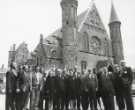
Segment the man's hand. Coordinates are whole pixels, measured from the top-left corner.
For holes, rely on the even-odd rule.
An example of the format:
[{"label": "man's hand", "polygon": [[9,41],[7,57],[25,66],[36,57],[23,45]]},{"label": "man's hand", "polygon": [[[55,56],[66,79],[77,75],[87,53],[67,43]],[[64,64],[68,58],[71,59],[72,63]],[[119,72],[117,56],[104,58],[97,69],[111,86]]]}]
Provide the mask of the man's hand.
[{"label": "man's hand", "polygon": [[16,89],[16,92],[19,93],[20,91],[20,89]]}]

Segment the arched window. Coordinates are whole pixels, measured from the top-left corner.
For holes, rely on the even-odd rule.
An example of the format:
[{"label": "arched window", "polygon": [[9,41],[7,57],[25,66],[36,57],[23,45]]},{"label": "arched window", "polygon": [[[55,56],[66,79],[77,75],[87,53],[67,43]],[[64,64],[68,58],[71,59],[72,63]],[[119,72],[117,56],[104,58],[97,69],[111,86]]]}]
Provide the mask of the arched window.
[{"label": "arched window", "polygon": [[86,70],[87,66],[87,62],[85,61],[81,61],[81,70]]},{"label": "arched window", "polygon": [[51,55],[52,57],[56,57],[56,50],[51,50]]},{"label": "arched window", "polygon": [[88,42],[89,42],[88,38],[88,34],[85,32],[84,31],[83,38],[83,49],[86,51],[88,51],[89,46]]}]

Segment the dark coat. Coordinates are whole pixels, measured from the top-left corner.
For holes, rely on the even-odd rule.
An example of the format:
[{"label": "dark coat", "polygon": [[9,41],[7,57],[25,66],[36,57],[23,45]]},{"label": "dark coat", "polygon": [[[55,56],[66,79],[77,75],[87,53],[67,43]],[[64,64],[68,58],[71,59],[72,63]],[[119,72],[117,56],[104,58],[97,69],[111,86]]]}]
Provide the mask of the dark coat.
[{"label": "dark coat", "polygon": [[115,91],[115,93],[119,93],[122,92],[122,80],[120,75],[120,71],[118,72],[114,72],[113,77],[113,84]]},{"label": "dark coat", "polygon": [[95,74],[92,74],[92,75],[87,78],[89,78],[88,82],[88,86],[90,91],[96,91],[96,88],[98,88],[98,84],[97,77]]},{"label": "dark coat", "polygon": [[112,74],[111,76],[110,74],[106,76],[107,75],[100,74],[99,79],[99,86],[100,94],[103,95],[108,95],[109,94],[114,95],[114,90],[112,78]]},{"label": "dark coat", "polygon": [[50,76],[48,80],[50,80],[46,83],[49,83],[48,88],[50,93],[49,93],[51,97],[53,97],[57,95],[59,87],[58,84],[58,80],[59,80],[58,76],[51,76],[51,78]]},{"label": "dark coat", "polygon": [[30,91],[30,78],[29,73],[24,73],[24,71],[20,71],[17,79],[17,88],[24,92]]},{"label": "dark coat", "polygon": [[66,91],[65,86],[65,80],[64,82],[65,78],[63,75],[63,77],[59,77],[58,83],[59,89],[59,94],[61,95],[65,95],[65,89]]},{"label": "dark coat", "polygon": [[81,78],[80,77],[76,77],[75,80],[75,91],[77,96],[80,96],[81,92]]},{"label": "dark coat", "polygon": [[89,90],[89,85],[88,87],[89,83],[88,85],[89,79],[86,75],[85,75],[81,77],[81,92],[88,92]]},{"label": "dark coat", "polygon": [[16,92],[17,84],[16,86],[17,82],[17,76],[14,75],[12,71],[8,71],[6,74],[6,91],[7,95],[9,93],[15,93]]},{"label": "dark coat", "polygon": [[67,97],[70,97],[72,93],[71,90],[71,81],[72,77],[68,75],[65,75],[64,84],[65,82],[65,93]]},{"label": "dark coat", "polygon": [[75,98],[76,93],[77,89],[76,91],[77,87],[76,89],[76,84],[75,80],[76,82],[76,77],[74,76],[70,76],[70,80],[69,85],[70,83],[71,94],[72,98]]},{"label": "dark coat", "polygon": [[44,86],[44,91],[46,96],[51,96],[51,90],[52,92],[51,85],[51,78],[52,77],[48,76],[47,75],[46,80],[44,83],[45,83]]},{"label": "dark coat", "polygon": [[6,102],[5,105],[5,109],[8,110],[11,108],[13,109],[11,110],[15,110],[14,102],[15,104],[16,101],[16,92],[17,84],[16,86],[17,80],[17,76],[15,75],[14,74],[12,70],[11,70],[7,72],[6,75],[6,100],[5,98]]},{"label": "dark coat", "polygon": [[124,87],[130,87],[132,83],[133,79],[133,74],[131,68],[127,67],[125,67],[121,72],[121,79]]}]

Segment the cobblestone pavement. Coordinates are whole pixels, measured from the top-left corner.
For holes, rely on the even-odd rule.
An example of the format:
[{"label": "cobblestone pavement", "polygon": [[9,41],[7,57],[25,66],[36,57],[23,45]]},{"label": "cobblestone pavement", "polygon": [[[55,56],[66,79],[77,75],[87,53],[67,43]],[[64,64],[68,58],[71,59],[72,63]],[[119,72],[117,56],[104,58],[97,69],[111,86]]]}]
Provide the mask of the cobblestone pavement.
[{"label": "cobblestone pavement", "polygon": [[[5,110],[5,95],[0,95],[0,110]],[[135,106],[135,97],[133,98],[133,101],[134,101],[134,106]],[[116,110],[118,110],[117,106],[116,106]],[[116,104],[115,104],[116,105]]]}]

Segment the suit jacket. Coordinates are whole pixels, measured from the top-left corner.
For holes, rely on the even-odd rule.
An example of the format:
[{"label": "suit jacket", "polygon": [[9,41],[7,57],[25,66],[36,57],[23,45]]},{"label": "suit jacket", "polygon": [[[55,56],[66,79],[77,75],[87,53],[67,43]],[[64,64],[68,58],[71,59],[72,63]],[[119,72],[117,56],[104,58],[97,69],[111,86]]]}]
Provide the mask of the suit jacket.
[{"label": "suit jacket", "polygon": [[59,94],[63,94],[61,95],[65,94],[65,89],[66,91],[65,86],[65,80],[64,82],[65,78],[63,75],[61,78],[60,76],[58,81],[59,85]]},{"label": "suit jacket", "polygon": [[46,96],[51,96],[51,76],[47,76],[46,79],[47,80],[43,83],[45,83],[44,86],[44,91]]},{"label": "suit jacket", "polygon": [[67,97],[71,96],[72,93],[71,88],[71,81],[72,77],[68,75],[65,75],[64,81],[65,87],[65,92],[66,96],[69,96]]},{"label": "suit jacket", "polygon": [[58,90],[57,86],[58,82],[57,84],[57,77],[56,76],[52,76],[51,75],[50,79],[49,83],[50,82],[49,86],[50,94],[52,97],[57,93],[57,88]]},{"label": "suit jacket", "polygon": [[89,90],[92,91],[96,92],[96,90],[98,87],[98,83],[97,76],[95,74],[91,74],[87,77],[89,78],[88,83]]},{"label": "suit jacket", "polygon": [[81,77],[81,92],[88,92],[89,91],[89,87],[88,84],[89,80],[88,76],[84,75]]},{"label": "suit jacket", "polygon": [[77,96],[81,94],[81,79],[82,78],[78,77],[76,78],[75,79],[75,91]]},{"label": "suit jacket", "polygon": [[100,74],[99,79],[99,85],[100,93],[104,95],[111,94],[113,95],[114,94],[114,90],[112,78],[112,75],[108,74],[109,75]]},{"label": "suit jacket", "polygon": [[115,93],[119,93],[122,92],[122,80],[120,75],[120,71],[116,72],[114,72],[113,77],[113,84],[115,91]]}]

